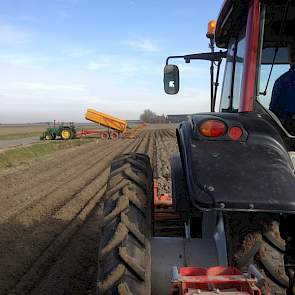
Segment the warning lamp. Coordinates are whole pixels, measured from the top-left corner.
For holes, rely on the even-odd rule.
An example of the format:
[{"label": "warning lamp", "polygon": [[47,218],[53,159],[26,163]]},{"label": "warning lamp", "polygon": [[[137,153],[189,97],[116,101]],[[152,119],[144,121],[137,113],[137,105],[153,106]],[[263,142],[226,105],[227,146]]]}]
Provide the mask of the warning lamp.
[{"label": "warning lamp", "polygon": [[212,39],[214,39],[215,32],[216,26],[216,22],[215,20],[211,20],[210,22],[209,20],[208,27],[207,35],[206,33],[207,38]]},{"label": "warning lamp", "polygon": [[242,137],[243,133],[243,131],[240,127],[234,126],[236,127],[231,127],[228,132],[228,137],[229,135],[230,139],[234,140],[238,140]]},{"label": "warning lamp", "polygon": [[219,137],[224,135],[227,129],[227,128],[224,122],[220,120],[214,120],[210,119],[212,120],[207,120],[202,123],[199,128],[199,131],[203,136],[208,137],[214,138]]}]

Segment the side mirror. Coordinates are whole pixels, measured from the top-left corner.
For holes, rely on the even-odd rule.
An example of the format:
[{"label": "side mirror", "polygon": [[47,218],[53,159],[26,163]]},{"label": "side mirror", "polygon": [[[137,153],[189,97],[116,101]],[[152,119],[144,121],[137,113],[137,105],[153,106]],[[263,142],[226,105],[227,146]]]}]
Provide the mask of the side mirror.
[{"label": "side mirror", "polygon": [[164,89],[166,94],[171,94],[169,95],[177,94],[179,91],[179,70],[177,66],[175,65],[166,65],[164,69]]}]

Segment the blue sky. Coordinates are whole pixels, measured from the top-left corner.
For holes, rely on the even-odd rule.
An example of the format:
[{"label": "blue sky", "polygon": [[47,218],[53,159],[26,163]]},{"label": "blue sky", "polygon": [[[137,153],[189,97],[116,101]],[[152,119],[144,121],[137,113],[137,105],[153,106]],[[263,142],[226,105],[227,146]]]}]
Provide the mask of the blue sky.
[{"label": "blue sky", "polygon": [[165,58],[169,55],[208,51],[208,42],[205,36],[208,20],[217,18],[223,0],[211,0],[207,1],[191,0],[178,1],[174,0],[143,1],[139,0],[111,0],[107,1],[91,0],[1,0],[0,8],[0,123],[48,121],[54,119],[62,121],[82,121],[85,110],[89,107],[127,119],[136,119],[145,108],[149,108],[158,113],[168,114],[205,111],[209,110],[209,64],[205,62],[196,62],[186,65],[179,61],[181,78],[181,92],[175,96],[164,95],[162,79]]}]

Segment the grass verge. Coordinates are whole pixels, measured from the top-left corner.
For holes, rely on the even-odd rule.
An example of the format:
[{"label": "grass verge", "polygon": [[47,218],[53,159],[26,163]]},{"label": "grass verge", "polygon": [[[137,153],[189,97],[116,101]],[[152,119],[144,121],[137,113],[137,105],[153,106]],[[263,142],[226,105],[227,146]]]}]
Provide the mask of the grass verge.
[{"label": "grass verge", "polygon": [[0,134],[0,140],[8,140],[19,139],[32,137],[41,136],[42,132],[38,131],[34,131],[32,132],[18,133],[4,134]]},{"label": "grass verge", "polygon": [[[14,133],[8,133],[0,134],[0,140],[10,140],[27,138],[32,137],[39,137],[43,134],[42,133],[47,129],[45,128],[39,131],[26,131]],[[77,131],[81,131],[82,129],[86,130],[88,129],[93,130],[97,129],[98,126],[94,124],[92,125],[75,126]]]},{"label": "grass verge", "polygon": [[28,163],[31,159],[39,157],[53,153],[57,151],[65,149],[82,145],[88,143],[92,141],[91,139],[75,139],[77,140],[59,141],[46,141],[34,144],[24,147],[19,147],[12,149],[7,150],[1,153],[0,154],[0,169],[8,168],[11,167],[16,166],[20,164]]}]

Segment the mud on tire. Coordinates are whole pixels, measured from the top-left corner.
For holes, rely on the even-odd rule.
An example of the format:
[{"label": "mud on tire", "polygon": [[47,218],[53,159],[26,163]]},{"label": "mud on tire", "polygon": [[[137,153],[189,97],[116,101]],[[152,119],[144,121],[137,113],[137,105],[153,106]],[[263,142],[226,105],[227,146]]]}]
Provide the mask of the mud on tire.
[{"label": "mud on tire", "polygon": [[151,221],[152,181],[152,172],[148,156],[134,153],[122,155],[115,158],[112,163],[105,197],[104,210],[104,216],[101,235],[98,272],[98,294],[143,295],[150,295],[151,262],[150,243]]},{"label": "mud on tire", "polygon": [[230,213],[225,216],[225,223],[227,234],[227,240],[229,259],[231,263],[241,269],[247,271],[249,264],[254,264],[260,272],[264,275],[265,281],[261,287],[262,295],[286,295],[289,284],[289,279],[286,273],[284,260],[285,248],[285,243],[280,234],[280,220],[278,216],[261,213]]}]

